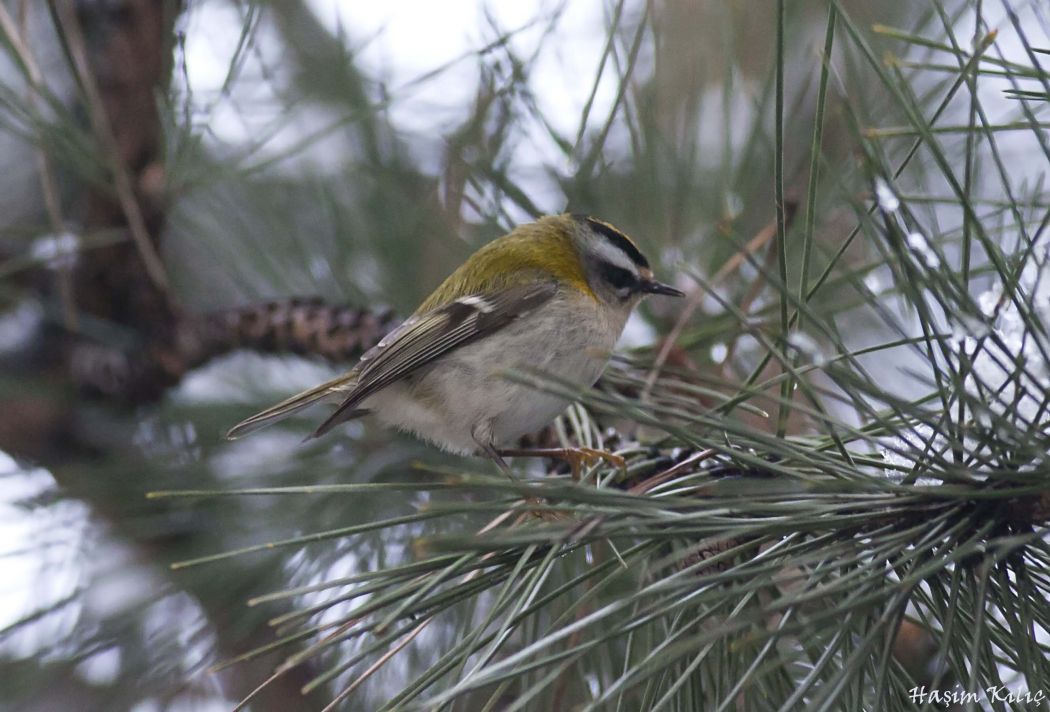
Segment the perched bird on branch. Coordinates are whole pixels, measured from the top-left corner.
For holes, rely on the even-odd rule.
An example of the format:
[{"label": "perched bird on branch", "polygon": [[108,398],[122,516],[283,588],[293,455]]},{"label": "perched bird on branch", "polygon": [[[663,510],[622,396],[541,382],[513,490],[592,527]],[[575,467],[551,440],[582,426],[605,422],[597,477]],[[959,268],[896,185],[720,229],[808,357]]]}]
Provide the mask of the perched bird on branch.
[{"label": "perched bird on branch", "polygon": [[337,408],[311,435],[320,436],[342,423],[368,414],[457,454],[485,454],[508,473],[504,455],[538,455],[562,457],[574,462],[608,454],[585,450],[501,450],[551,421],[567,407],[568,399],[507,378],[507,371],[532,369],[587,388],[599,378],[633,308],[648,294],[683,296],[680,290],[655,280],[648,261],[631,239],[606,222],[588,216],[564,214],[523,225],[479,249],[424,301],[414,314],[367,353],[351,371],[264,410],[232,428],[227,436],[234,439],[321,401],[336,402]]}]

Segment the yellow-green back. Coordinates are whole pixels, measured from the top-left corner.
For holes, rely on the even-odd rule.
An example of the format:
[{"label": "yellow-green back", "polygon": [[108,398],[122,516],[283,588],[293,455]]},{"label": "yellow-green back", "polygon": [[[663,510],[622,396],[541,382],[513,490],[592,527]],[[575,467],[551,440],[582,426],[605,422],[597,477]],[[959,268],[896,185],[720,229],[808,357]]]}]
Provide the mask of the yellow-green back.
[{"label": "yellow-green back", "polygon": [[594,298],[588,283],[571,234],[576,228],[574,219],[568,214],[544,217],[536,222],[523,225],[477,250],[420,305],[416,313],[425,313],[465,296],[484,294],[538,279],[553,279],[574,287]]}]

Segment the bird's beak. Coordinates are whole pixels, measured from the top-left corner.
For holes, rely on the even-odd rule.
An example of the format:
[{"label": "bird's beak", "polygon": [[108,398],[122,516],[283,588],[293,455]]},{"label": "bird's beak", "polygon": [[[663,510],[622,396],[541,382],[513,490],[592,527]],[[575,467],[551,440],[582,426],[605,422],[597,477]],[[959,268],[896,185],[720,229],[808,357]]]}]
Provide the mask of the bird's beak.
[{"label": "bird's beak", "polygon": [[686,296],[684,292],[672,286],[653,280],[646,280],[640,283],[640,291],[647,294],[665,295],[670,296],[681,297]]}]

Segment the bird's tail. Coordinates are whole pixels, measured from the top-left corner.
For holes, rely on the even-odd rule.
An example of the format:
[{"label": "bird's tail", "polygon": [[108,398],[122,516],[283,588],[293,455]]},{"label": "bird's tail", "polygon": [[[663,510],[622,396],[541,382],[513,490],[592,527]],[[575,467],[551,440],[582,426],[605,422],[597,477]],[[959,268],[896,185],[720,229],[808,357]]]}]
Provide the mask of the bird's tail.
[{"label": "bird's tail", "polygon": [[280,420],[302,409],[328,398],[335,398],[351,389],[356,379],[352,376],[344,374],[338,377],[295,395],[260,412],[244,420],[233,427],[226,434],[227,439],[234,440]]}]

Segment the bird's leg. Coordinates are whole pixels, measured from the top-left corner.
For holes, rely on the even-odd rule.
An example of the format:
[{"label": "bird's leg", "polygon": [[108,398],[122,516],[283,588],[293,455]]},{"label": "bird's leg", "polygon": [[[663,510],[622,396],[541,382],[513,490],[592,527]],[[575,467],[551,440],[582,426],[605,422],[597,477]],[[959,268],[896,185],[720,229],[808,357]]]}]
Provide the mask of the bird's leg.
[{"label": "bird's leg", "polygon": [[623,457],[606,451],[582,447],[574,448],[538,448],[493,450],[498,457],[545,457],[563,460],[570,465],[573,479],[577,481],[580,479],[580,471],[583,464],[591,464],[600,461],[604,461],[626,472],[626,462]]},{"label": "bird's leg", "polygon": [[[502,452],[498,450],[488,441],[475,436],[475,441],[482,452],[493,461],[506,476],[515,482],[520,482],[520,479],[516,476],[503,458]],[[560,518],[558,514],[554,512],[534,511],[532,513],[535,517],[550,521],[558,521]],[[537,505],[542,504],[543,500],[530,496],[526,496],[525,501],[530,504]]]},{"label": "bird's leg", "polygon": [[520,480],[518,479],[492,442],[491,428],[490,424],[482,423],[478,423],[472,428],[471,436],[481,453],[493,461],[496,465],[507,477],[516,482]]},{"label": "bird's leg", "polygon": [[485,455],[491,459],[504,474],[512,480],[517,481],[518,479],[504,459],[500,452],[490,443],[486,441],[476,441],[479,447]]}]

